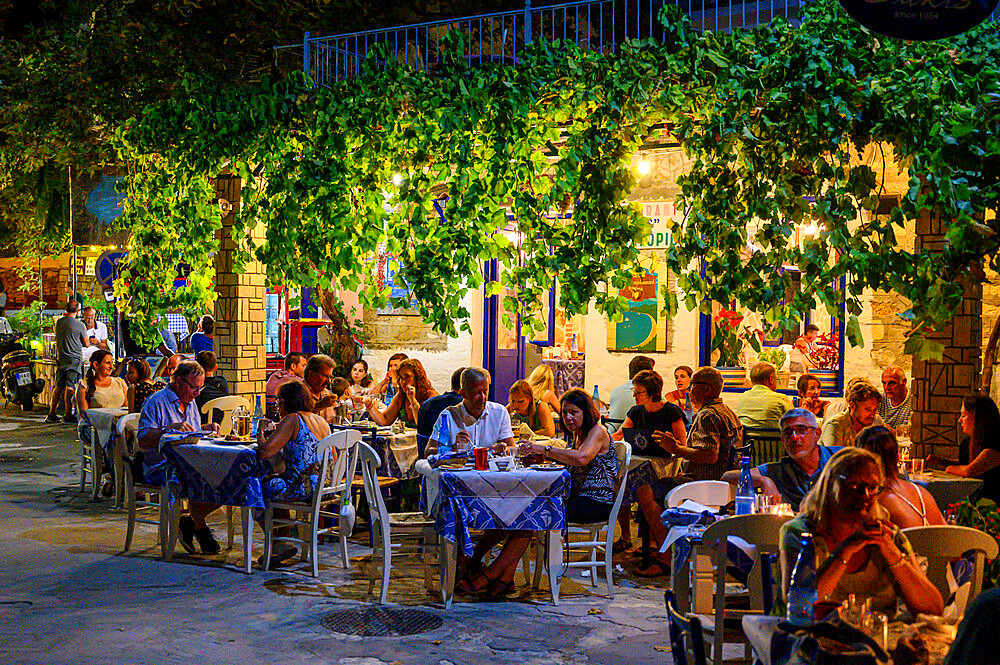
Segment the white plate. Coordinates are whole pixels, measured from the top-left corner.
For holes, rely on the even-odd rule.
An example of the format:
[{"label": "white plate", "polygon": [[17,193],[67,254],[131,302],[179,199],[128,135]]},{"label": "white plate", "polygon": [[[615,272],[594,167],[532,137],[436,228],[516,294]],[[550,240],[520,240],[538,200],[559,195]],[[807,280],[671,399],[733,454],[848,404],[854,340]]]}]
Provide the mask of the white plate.
[{"label": "white plate", "polygon": [[539,470],[560,470],[564,468],[562,465],[554,464],[534,464],[529,468]]}]

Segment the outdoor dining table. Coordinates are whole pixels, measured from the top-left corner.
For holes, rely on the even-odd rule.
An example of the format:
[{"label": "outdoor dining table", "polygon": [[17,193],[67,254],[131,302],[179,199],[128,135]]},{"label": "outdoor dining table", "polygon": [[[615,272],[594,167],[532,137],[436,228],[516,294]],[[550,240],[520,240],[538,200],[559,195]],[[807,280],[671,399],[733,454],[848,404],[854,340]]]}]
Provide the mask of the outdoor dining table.
[{"label": "outdoor dining table", "polygon": [[450,607],[454,594],[457,548],[470,557],[474,549],[470,530],[485,530],[490,529],[540,531],[548,531],[547,546],[548,575],[554,605],[558,603],[558,580],[562,565],[562,534],[567,526],[565,505],[570,489],[570,474],[564,469],[537,469],[529,468],[505,471],[477,471],[472,468],[432,468],[427,460],[419,460],[415,466],[423,481],[422,503],[426,513],[433,517],[441,543],[440,565],[442,598],[446,608]]},{"label": "outdoor dining table", "polygon": [[[125,408],[89,408],[84,413],[84,418],[92,427],[94,440],[104,452],[103,456],[96,454],[97,450],[92,461],[95,479],[92,492],[91,500],[96,501],[99,495],[100,481],[104,460],[114,461],[113,449],[117,438],[117,422],[129,411]],[[115,478],[122,477],[116,473]]]},{"label": "outdoor dining table", "polygon": [[[888,624],[888,651],[894,650],[901,636],[915,633],[919,634],[927,645],[930,665],[941,665],[953,640],[953,632],[946,634],[929,628],[929,622],[952,624],[951,629],[953,630],[953,620],[920,616],[921,621],[914,622],[892,621]],[[742,628],[761,665],[772,665],[775,648],[774,639],[784,618],[772,616],[750,614],[742,617]],[[844,661],[852,663],[857,660]]]},{"label": "outdoor dining table", "polygon": [[984,483],[979,478],[966,478],[949,474],[943,471],[931,469],[926,469],[923,473],[909,476],[911,481],[926,488],[942,511],[947,510],[949,505],[964,501]]},{"label": "outdoor dining table", "polygon": [[401,433],[393,433],[389,427],[381,427],[356,423],[349,423],[338,427],[356,429],[362,432],[363,439],[379,456],[381,463],[378,472],[380,476],[390,477],[404,480],[420,477],[414,466],[419,456],[416,429],[408,428]]},{"label": "outdoor dining table", "polygon": [[[269,471],[258,455],[256,443],[244,444],[221,441],[213,438],[202,438],[196,442],[177,443],[193,437],[192,433],[169,433],[161,437],[160,450],[171,468],[170,486],[173,497],[241,508],[244,537],[244,572],[252,573],[252,548],[254,523],[250,511],[255,508],[266,508],[262,490],[262,481]],[[171,521],[171,544],[176,540],[176,520]]]}]

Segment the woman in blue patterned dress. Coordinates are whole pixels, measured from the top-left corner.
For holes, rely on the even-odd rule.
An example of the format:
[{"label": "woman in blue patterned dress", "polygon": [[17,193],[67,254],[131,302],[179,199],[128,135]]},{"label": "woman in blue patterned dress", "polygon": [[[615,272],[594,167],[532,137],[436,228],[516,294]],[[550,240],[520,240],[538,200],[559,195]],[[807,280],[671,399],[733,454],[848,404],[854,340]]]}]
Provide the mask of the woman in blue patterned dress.
[{"label": "woman in blue patterned dress", "polygon": [[[519,445],[520,454],[540,454],[551,460],[567,466],[572,478],[571,490],[566,505],[567,523],[594,523],[608,521],[613,507],[619,466],[617,450],[601,420],[599,412],[591,397],[584,390],[572,389],[561,396],[561,412],[563,426],[569,438],[569,445],[565,448],[555,448],[550,445],[528,442]],[[467,568],[471,573],[456,587],[462,593],[482,593],[491,598],[500,598],[514,590],[513,578],[518,564],[527,548],[532,535],[531,531],[487,531],[477,545],[476,552],[483,554],[506,535],[507,540],[500,554],[484,569],[476,565],[480,559],[474,556]]]},{"label": "woman in blue patterned dress", "polygon": [[[265,419],[261,421],[258,432],[258,455],[270,468],[273,474],[265,478],[261,488],[265,499],[279,498],[284,500],[309,501],[318,482],[318,466],[317,445],[319,440],[329,435],[330,430],[326,420],[308,410],[310,399],[303,384],[297,381],[292,381],[280,386],[277,395],[277,408],[281,419],[273,431],[265,437],[265,431],[271,423]],[[272,565],[293,556],[296,552],[296,548],[285,543],[277,542],[272,550]],[[287,511],[274,510],[275,518],[288,518]]]}]

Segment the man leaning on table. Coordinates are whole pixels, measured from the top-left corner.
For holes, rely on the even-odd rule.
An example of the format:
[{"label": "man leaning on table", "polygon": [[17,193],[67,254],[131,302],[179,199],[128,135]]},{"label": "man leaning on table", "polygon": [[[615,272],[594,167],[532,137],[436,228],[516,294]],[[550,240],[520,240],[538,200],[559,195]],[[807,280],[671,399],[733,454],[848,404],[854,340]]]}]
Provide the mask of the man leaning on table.
[{"label": "man leaning on table", "polygon": [[846,411],[836,415],[824,424],[821,436],[821,444],[827,446],[853,446],[857,436],[865,428],[872,425],[885,425],[877,413],[882,396],[878,390],[868,381],[858,381],[849,387],[845,396],[848,407]]},{"label": "man leaning on table", "polygon": [[514,438],[509,414],[505,406],[488,400],[491,377],[485,369],[469,367],[463,371],[461,377],[461,388],[462,402],[444,409],[436,422],[426,449],[427,455],[436,454],[443,437],[442,431],[447,421],[448,445],[454,444],[454,448],[459,449],[470,446],[475,447],[493,447],[501,442],[507,449],[514,444]]},{"label": "man leaning on table", "polygon": [[[168,431],[196,432],[203,430],[200,413],[195,401],[204,384],[205,376],[203,368],[196,361],[186,360],[179,363],[173,372],[169,384],[146,399],[142,409],[137,432],[139,448],[142,454],[143,475],[146,483],[159,485],[165,482],[166,463],[159,450],[160,438]],[[220,552],[220,546],[205,521],[206,516],[218,509],[218,505],[198,502],[191,500],[189,514],[181,517],[179,523],[181,544],[187,552],[195,554],[194,539],[197,538],[203,554],[214,554]],[[209,431],[218,431],[218,425],[210,422],[203,427]]]},{"label": "man leaning on table", "polygon": [[[763,464],[751,469],[751,477],[755,486],[764,494],[789,504],[794,511],[798,511],[800,503],[827,462],[841,447],[819,445],[820,429],[814,414],[806,409],[794,408],[784,413],[779,422],[781,437],[786,453],[779,461]],[[740,470],[733,470],[724,473],[722,479],[735,486],[739,483]]]}]

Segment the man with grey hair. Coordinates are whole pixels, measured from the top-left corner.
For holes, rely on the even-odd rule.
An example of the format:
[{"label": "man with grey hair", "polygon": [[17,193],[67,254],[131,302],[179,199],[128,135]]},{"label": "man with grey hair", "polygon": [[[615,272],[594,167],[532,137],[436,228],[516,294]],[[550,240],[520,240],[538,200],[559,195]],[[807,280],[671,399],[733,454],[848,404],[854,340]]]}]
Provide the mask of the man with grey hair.
[{"label": "man with grey hair", "polygon": [[[786,452],[779,461],[763,464],[751,469],[751,477],[755,487],[761,489],[762,493],[789,504],[797,512],[800,503],[827,462],[841,447],[819,445],[820,428],[814,414],[807,409],[795,408],[786,412],[779,420],[782,441]],[[734,470],[724,474],[723,479],[735,486],[739,482],[740,471]]]},{"label": "man with grey hair", "polygon": [[513,445],[514,439],[509,413],[503,405],[488,400],[491,377],[485,369],[469,367],[462,372],[460,393],[463,399],[461,403],[445,408],[436,421],[426,450],[427,455],[435,454],[442,445],[458,451],[472,447],[492,447],[502,444],[506,449]]},{"label": "man with grey hair", "polygon": [[760,362],[751,367],[750,376],[752,386],[750,390],[742,394],[737,401],[736,412],[742,424],[746,427],[777,428],[780,417],[793,407],[791,400],[785,395],[777,392],[778,386],[776,369],[771,363]]},{"label": "man with grey hair", "polygon": [[[167,469],[165,460],[159,450],[161,436],[170,430],[189,432],[201,431],[203,427],[199,410],[195,401],[203,386],[205,377],[204,369],[195,361],[185,360],[180,362],[174,370],[169,384],[146,399],[141,412],[137,433],[138,448],[142,458],[143,477],[147,483],[160,485],[165,482]],[[219,545],[204,519],[220,506],[191,500],[190,505],[190,514],[181,517],[179,524],[181,545],[190,553],[195,553],[193,539],[197,538],[203,554],[214,554],[220,551]],[[206,423],[203,429],[214,432],[218,430],[218,424]]]},{"label": "man with grey hair", "polygon": [[328,388],[333,376],[333,372],[337,363],[329,356],[322,354],[315,354],[310,357],[306,363],[303,380],[313,401],[312,412],[318,415],[328,422],[332,422],[336,417],[336,406],[339,400]]},{"label": "man with grey hair", "polygon": [[897,429],[909,425],[911,420],[911,414],[910,395],[908,391],[906,375],[902,368],[895,366],[887,366],[881,374],[881,381],[885,393],[879,403],[878,414],[889,428]]}]

